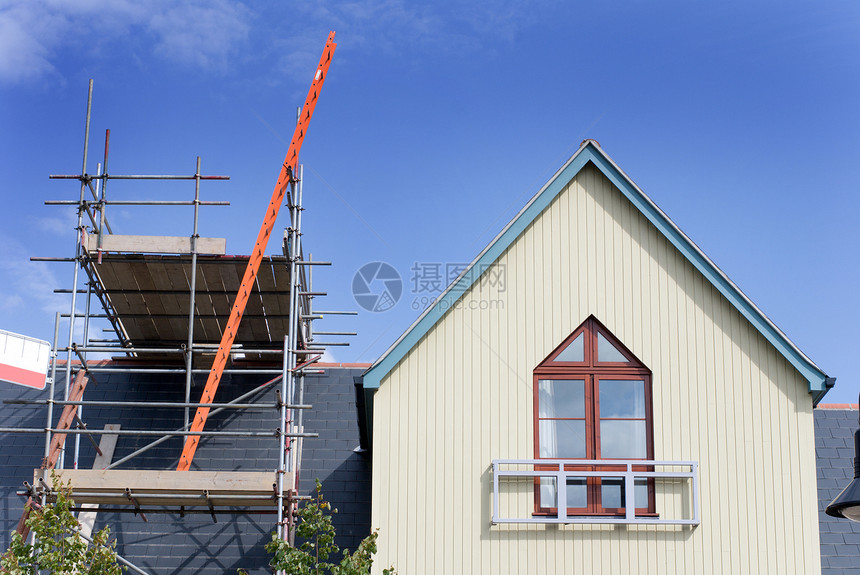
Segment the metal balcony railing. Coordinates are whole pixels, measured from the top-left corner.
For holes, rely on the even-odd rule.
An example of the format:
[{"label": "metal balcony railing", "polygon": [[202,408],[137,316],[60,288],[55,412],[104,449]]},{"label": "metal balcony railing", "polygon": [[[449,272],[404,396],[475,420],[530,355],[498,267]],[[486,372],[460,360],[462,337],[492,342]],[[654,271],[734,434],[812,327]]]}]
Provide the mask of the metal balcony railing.
[{"label": "metal balcony railing", "polygon": [[[699,525],[698,463],[690,461],[620,460],[570,460],[538,459],[526,460],[498,459],[492,461],[493,485],[493,524],[514,523],[611,524]],[[500,517],[500,481],[504,478],[534,482],[536,478],[554,478],[557,515],[533,515],[521,518]],[[623,482],[624,496],[621,505],[624,509],[624,515],[568,515],[567,491],[568,479],[580,480],[589,477],[606,478],[620,478]],[[662,518],[658,516],[636,514],[635,487],[636,479],[653,479],[655,485],[670,481],[675,482],[686,480],[690,485],[685,497],[690,518]],[[599,468],[612,466],[613,470],[582,470],[583,467]],[[640,502],[639,507],[647,507]],[[566,469],[574,466],[578,469]],[[669,467],[676,470],[664,470]],[[677,471],[679,467],[686,470]]]}]

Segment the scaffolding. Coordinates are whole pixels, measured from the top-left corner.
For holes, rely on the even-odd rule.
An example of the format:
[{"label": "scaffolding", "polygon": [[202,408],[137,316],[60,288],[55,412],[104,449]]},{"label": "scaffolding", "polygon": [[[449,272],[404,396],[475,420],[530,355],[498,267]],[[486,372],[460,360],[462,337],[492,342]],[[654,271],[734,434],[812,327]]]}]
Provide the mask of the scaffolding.
[{"label": "scaffolding", "polygon": [[[49,378],[49,397],[44,400],[11,400],[6,402],[47,407],[45,428],[0,428],[1,433],[45,433],[43,466],[18,494],[29,497],[27,507],[52,501],[57,496],[49,478],[52,472],[71,484],[78,511],[87,512],[95,504],[103,511],[136,513],[145,519],[147,513],[209,513],[217,523],[217,515],[231,513],[274,514],[278,536],[293,543],[300,470],[303,439],[318,436],[304,430],[304,375],[322,372],[315,366],[328,346],[349,345],[345,342],[315,340],[313,323],[329,314],[356,314],[352,312],[321,312],[313,310],[314,299],[327,294],[312,289],[312,266],[331,264],[302,255],[302,165],[291,179],[285,198],[290,222],[284,233],[282,255],[264,255],[223,373],[271,376],[265,383],[226,402],[192,402],[191,393],[195,374],[208,374],[249,256],[227,255],[225,239],[199,237],[198,226],[201,206],[227,206],[230,202],[201,200],[201,181],[228,181],[228,176],[202,175],[199,156],[193,175],[119,175],[108,172],[110,130],[106,130],[103,161],[92,175],[88,170],[93,81],[89,83],[81,174],[49,176],[53,179],[81,182],[77,200],[45,201],[46,205],[77,207],[76,244],[73,258],[33,257],[33,261],[73,263],[72,288],[54,290],[72,296],[69,313],[56,313]],[[122,465],[173,437],[198,438],[270,437],[278,446],[278,467],[265,471],[177,471],[161,469],[118,469]],[[108,373],[185,375],[184,401],[88,401],[85,397],[88,382]],[[113,206],[192,206],[193,223],[191,236],[136,236],[115,234],[108,218]],[[184,410],[184,425],[176,429],[88,429],[84,421],[86,407]],[[186,180],[194,182],[193,201],[120,200],[107,197],[108,182],[123,180]],[[225,411],[276,410],[277,429],[248,431],[192,430],[191,409],[210,409],[209,416]],[[104,454],[95,436],[118,438],[125,436],[150,437],[154,440],[113,462]],[[89,441],[102,461],[99,469],[79,469],[82,438]],[[114,338],[92,337],[93,321],[105,319]],[[250,400],[263,391],[274,391],[274,401],[261,403]],[[61,320],[68,319],[68,344],[59,345]],[[68,436],[75,436],[71,467],[66,467]],[[102,306],[102,314],[91,311],[93,298]],[[83,311],[78,312],[78,296],[85,296]],[[75,340],[76,327],[83,334],[81,343]],[[324,332],[329,334],[354,335],[348,332]]]}]

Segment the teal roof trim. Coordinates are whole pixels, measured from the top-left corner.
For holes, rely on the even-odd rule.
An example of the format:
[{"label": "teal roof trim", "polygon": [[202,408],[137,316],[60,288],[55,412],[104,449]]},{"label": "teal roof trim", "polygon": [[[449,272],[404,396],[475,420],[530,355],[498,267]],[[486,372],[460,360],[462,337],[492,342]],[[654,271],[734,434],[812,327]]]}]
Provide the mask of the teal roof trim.
[{"label": "teal roof trim", "polygon": [[364,375],[364,387],[371,389],[378,388],[383,377],[389,373],[476,281],[480,280],[480,274],[470,274],[471,269],[486,270],[544,210],[567,185],[589,162],[593,163],[633,204],[694,266],[789,362],[807,381],[816,405],[833,384],[822,371],[791,342],[692,241],[643,193],[593,141],[587,140],[568,162],[442,295]]}]

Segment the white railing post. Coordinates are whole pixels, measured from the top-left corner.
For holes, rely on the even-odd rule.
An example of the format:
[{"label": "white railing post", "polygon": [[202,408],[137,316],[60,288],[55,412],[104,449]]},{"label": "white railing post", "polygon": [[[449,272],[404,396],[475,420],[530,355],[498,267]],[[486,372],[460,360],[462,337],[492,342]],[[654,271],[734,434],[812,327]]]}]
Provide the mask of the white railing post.
[{"label": "white railing post", "polygon": [[635,519],[635,501],[634,490],[635,482],[631,464],[628,462],[624,481],[625,507],[625,517],[627,521],[631,521]]},{"label": "white railing post", "polygon": [[700,518],[698,480],[698,463],[693,461],[690,465],[692,475],[693,507],[693,520],[697,526],[700,522]]},{"label": "white railing post", "polygon": [[492,462],[493,482],[493,514],[492,523],[496,524],[499,518],[499,468],[496,462]]},{"label": "white railing post", "polygon": [[567,487],[566,474],[563,463],[559,463],[559,469],[556,475],[557,489],[557,500],[558,518],[562,521],[567,520]]}]

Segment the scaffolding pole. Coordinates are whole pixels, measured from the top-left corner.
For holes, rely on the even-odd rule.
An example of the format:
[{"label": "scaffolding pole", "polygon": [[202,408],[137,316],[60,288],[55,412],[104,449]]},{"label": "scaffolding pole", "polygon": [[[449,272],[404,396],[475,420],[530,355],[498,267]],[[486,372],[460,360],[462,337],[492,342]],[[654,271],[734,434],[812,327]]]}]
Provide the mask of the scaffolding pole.
[{"label": "scaffolding pole", "polygon": [[[51,370],[48,405],[47,416],[46,429],[50,429],[53,425],[53,407],[55,395],[56,369],[57,349],[59,334],[60,313],[58,311],[55,316],[55,324],[53,342],[53,346],[51,354]],[[44,460],[47,461],[50,454],[51,434],[49,430],[46,433],[44,453]]]},{"label": "scaffolding pole", "polygon": [[[301,180],[303,167],[298,164],[298,183],[293,186],[293,202],[290,202],[290,226],[288,230],[289,238],[286,244],[286,255],[290,268],[290,291],[288,331],[285,341],[282,386],[282,397],[285,402],[281,409],[280,416],[281,429],[287,432],[291,425],[292,411],[287,409],[286,402],[293,402],[294,382],[294,371],[296,364],[296,355],[290,351],[297,346],[299,325],[298,316],[298,293],[301,288],[301,279],[297,273],[297,261],[301,252]],[[279,442],[278,493],[278,512],[277,533],[278,539],[287,540],[291,530],[293,515],[292,497],[295,493],[291,484],[288,500],[287,518],[284,518],[284,477],[288,465],[292,468],[292,462],[288,463],[292,441],[284,433]]]},{"label": "scaffolding pole", "polygon": [[[177,402],[120,401],[64,401],[60,400],[52,402],[48,400],[4,400],[3,404],[30,405],[46,405],[50,404],[63,406],[68,405],[110,407],[123,407],[166,408],[195,407],[200,406],[214,408],[249,410],[266,410],[274,408],[280,409],[282,403],[276,402],[271,404],[243,403],[214,403],[208,404]],[[311,405],[287,404],[287,409],[312,409]]]},{"label": "scaffolding pole", "polygon": [[[185,403],[191,402],[192,368],[193,344],[197,269],[197,241],[199,237],[198,230],[198,224],[200,193],[200,172],[201,160],[198,155],[196,164],[193,232],[191,238],[191,253],[192,251],[188,323],[188,334],[185,355],[186,368]],[[190,423],[190,408],[186,407],[184,413],[184,421],[186,428]]]},{"label": "scaffolding pole", "polygon": [[[76,294],[78,287],[78,271],[82,250],[83,217],[84,209],[85,192],[87,187],[86,175],[88,156],[88,145],[91,116],[93,85],[93,80],[89,79],[87,106],[85,125],[85,134],[81,176],[80,194],[77,217],[75,257],[76,262],[73,272],[73,291],[71,299],[68,337],[69,347],[73,341],[76,309]],[[65,384],[64,399],[68,400],[71,378],[71,351],[68,351],[65,373]],[[65,454],[65,446],[62,446],[58,466],[61,470],[64,466]]]},{"label": "scaffolding pole", "polygon": [[[296,196],[297,204],[296,208],[297,216],[297,258],[301,258],[302,251],[301,240],[301,231],[303,204],[303,165],[300,165]],[[295,462],[292,477],[293,481],[292,492],[297,496],[299,489],[299,472],[301,452],[301,438],[296,437],[290,441],[290,460]],[[303,310],[299,293],[304,289],[311,292],[310,285],[305,287],[296,282],[293,288],[296,302],[296,315],[301,317]],[[294,520],[295,504],[291,500],[290,505],[290,519],[289,532],[285,534],[290,545],[294,545],[295,533],[295,524]],[[298,394],[301,398],[304,382],[303,371],[298,371]],[[291,353],[292,361],[292,370],[295,374],[298,361],[298,354]],[[303,412],[300,411],[297,416],[298,421],[294,428],[295,433],[300,431]],[[300,279],[304,277],[304,268],[297,268]],[[300,318],[296,317],[295,322],[297,329],[301,322]],[[312,341],[312,335],[310,331],[306,336],[308,341]],[[292,395],[290,400],[295,402],[296,395]],[[295,380],[292,392],[296,394]],[[297,347],[294,339],[293,349]],[[301,358],[306,360],[306,355]]]}]

